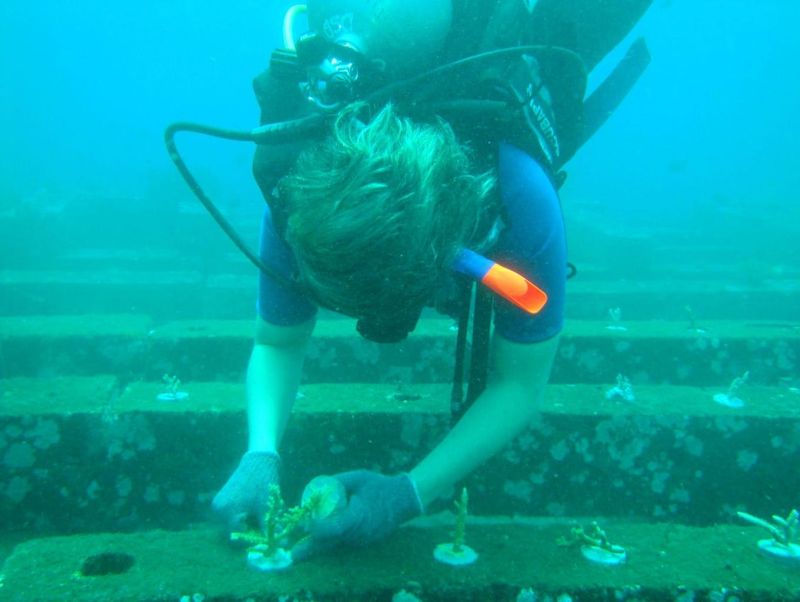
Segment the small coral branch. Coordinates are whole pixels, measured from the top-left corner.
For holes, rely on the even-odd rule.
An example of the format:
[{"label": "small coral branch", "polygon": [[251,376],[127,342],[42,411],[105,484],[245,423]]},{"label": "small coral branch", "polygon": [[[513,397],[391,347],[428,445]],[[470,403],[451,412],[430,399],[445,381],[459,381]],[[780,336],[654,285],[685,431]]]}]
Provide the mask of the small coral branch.
[{"label": "small coral branch", "polygon": [[734,378],[731,382],[729,386],[727,394],[731,397],[737,397],[740,390],[747,383],[749,379],[749,371],[745,371],[742,375]]},{"label": "small coral branch", "polygon": [[606,533],[595,521],[586,528],[578,526],[572,528],[569,537],[561,537],[555,542],[562,546],[580,546],[580,552],[587,560],[604,565],[618,565],[626,562],[627,556],[625,548],[611,543]]},{"label": "small coral branch", "polygon": [[607,330],[626,331],[627,329],[622,323],[622,313],[621,308],[617,307],[608,309],[608,313],[609,323],[606,327]]},{"label": "small coral branch", "polygon": [[745,512],[737,512],[737,516],[748,523],[764,528],[771,534],[775,542],[787,547],[794,543],[800,543],[800,514],[797,509],[792,509],[785,519],[777,515],[772,515],[772,523],[760,518]]},{"label": "small coral branch", "polygon": [[165,392],[174,395],[178,392],[181,382],[177,375],[170,375],[166,373],[162,377],[162,383],[164,384]]},{"label": "small coral branch", "polygon": [[466,519],[468,511],[468,494],[466,488],[462,488],[460,500],[454,502],[455,507],[457,512],[454,532],[453,549],[456,552],[460,552],[464,544],[466,527]]},{"label": "small coral branch", "polygon": [[320,495],[312,495],[301,505],[286,509],[284,502],[281,496],[279,487],[274,484],[270,486],[266,513],[265,513],[262,532],[254,531],[231,533],[231,541],[241,541],[252,547],[261,545],[266,547],[267,554],[271,554],[279,548],[282,541],[289,537],[292,533],[314,513],[321,500]]},{"label": "small coral branch", "polygon": [[749,371],[746,371],[740,376],[734,378],[731,382],[726,393],[718,393],[713,396],[714,401],[725,406],[735,408],[742,408],[745,404],[744,400],[739,395],[739,391],[747,384],[749,377]]},{"label": "small coral branch", "polygon": [[577,544],[594,546],[603,549],[611,551],[613,546],[604,530],[599,525],[595,520],[586,528],[579,526],[572,527],[569,537],[561,537],[556,541],[557,545],[564,546],[571,546]]},{"label": "small coral branch", "polygon": [[706,334],[708,330],[699,326],[698,324],[696,315],[693,309],[689,304],[684,307],[689,324],[687,330],[694,333],[701,334]]},{"label": "small coral branch", "polygon": [[181,401],[188,398],[188,393],[179,390],[182,383],[176,375],[170,375],[165,373],[162,377],[162,383],[163,385],[162,392],[157,395],[157,399],[160,401]]},{"label": "small coral branch", "polygon": [[635,402],[635,394],[632,385],[627,377],[619,373],[616,378],[616,384],[605,392],[605,398],[608,400],[612,400],[617,399],[628,402]]},{"label": "small coral branch", "polygon": [[462,488],[460,499],[454,502],[456,513],[456,519],[452,542],[438,544],[434,550],[434,558],[440,562],[453,566],[461,566],[470,564],[474,562],[478,559],[478,554],[469,546],[464,543],[465,539],[467,512],[468,514],[468,496],[466,488]]}]

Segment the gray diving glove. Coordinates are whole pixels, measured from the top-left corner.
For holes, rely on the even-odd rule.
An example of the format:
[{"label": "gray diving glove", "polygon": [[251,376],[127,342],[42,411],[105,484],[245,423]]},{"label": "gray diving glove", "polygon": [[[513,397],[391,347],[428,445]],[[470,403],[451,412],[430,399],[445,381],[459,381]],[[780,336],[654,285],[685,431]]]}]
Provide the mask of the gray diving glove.
[{"label": "gray diving glove", "polygon": [[231,531],[244,530],[249,526],[260,526],[267,508],[271,484],[279,484],[280,457],[275,453],[264,451],[249,451],[242,458],[237,468],[224,486],[213,499],[212,509]]},{"label": "gray diving glove", "polygon": [[292,550],[293,560],[302,560],[308,557],[340,546],[349,547],[362,547],[383,539],[405,522],[421,514],[423,507],[415,486],[407,473],[389,477],[366,469],[332,475],[343,484],[348,500],[345,507],[311,525],[310,535],[296,544]]}]

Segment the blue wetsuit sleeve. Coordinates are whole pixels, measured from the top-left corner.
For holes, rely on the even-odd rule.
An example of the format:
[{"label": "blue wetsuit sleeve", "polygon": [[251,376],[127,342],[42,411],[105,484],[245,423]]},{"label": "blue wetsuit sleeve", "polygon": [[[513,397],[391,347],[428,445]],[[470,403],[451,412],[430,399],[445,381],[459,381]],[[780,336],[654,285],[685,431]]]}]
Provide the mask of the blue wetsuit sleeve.
[{"label": "blue wetsuit sleeve", "polygon": [[[291,326],[300,324],[312,318],[316,312],[316,306],[308,297],[288,288],[262,271],[259,275],[259,286],[257,308],[259,317],[271,324],[279,326]],[[296,265],[290,249],[277,233],[273,225],[271,213],[267,206],[262,220],[259,251],[260,259],[268,266],[289,279],[295,271]]]},{"label": "blue wetsuit sleeve", "polygon": [[522,274],[546,292],[548,299],[544,308],[537,315],[531,315],[502,299],[496,300],[495,325],[496,332],[508,340],[524,343],[540,342],[553,337],[561,331],[564,322],[567,263],[567,255],[564,222],[558,195],[544,169],[531,157],[523,151],[507,143],[502,143],[499,150],[499,187],[501,199],[505,210],[506,226],[491,254],[492,259]]}]

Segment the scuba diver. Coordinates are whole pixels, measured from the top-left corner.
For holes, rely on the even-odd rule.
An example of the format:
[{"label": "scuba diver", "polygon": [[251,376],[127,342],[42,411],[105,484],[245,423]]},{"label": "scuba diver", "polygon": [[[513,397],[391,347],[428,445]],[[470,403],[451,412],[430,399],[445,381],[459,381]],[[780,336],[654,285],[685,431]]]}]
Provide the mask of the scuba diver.
[{"label": "scuba diver", "polygon": [[[310,535],[291,551],[295,561],[342,546],[364,546],[386,537],[511,442],[531,423],[548,380],[563,324],[568,263],[563,219],[557,190],[563,180],[563,165],[609,116],[644,70],[649,58],[643,41],[635,42],[624,59],[587,99],[586,75],[629,32],[648,7],[650,0],[539,0],[309,0],[306,6],[290,8],[284,23],[284,49],[274,52],[269,69],[254,80],[263,126],[245,134],[177,123],[166,132],[170,153],[192,189],[243,251],[247,250],[187,172],[172,141],[175,132],[188,130],[258,143],[252,170],[266,201],[258,256],[247,254],[260,269],[256,337],[247,370],[248,450],[213,501],[213,510],[234,530],[247,517],[262,517],[281,470],[280,445],[300,383],[304,359],[319,306],[355,318],[360,335],[377,342],[398,342],[412,332],[425,306],[459,319],[452,429],[422,460],[402,474],[388,475],[365,469],[335,475],[347,492],[347,506],[312,526]],[[295,20],[305,11],[310,32],[294,39]],[[465,348],[471,346],[469,366],[465,366]]]}]

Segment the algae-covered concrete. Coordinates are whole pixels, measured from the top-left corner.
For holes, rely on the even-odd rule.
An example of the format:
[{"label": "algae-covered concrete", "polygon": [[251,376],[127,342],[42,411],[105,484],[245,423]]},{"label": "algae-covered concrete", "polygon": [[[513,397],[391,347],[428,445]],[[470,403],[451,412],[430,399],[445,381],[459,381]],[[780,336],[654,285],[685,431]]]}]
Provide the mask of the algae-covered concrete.
[{"label": "algae-covered concrete", "polygon": [[[800,322],[703,322],[700,328],[689,329],[687,322],[625,321],[568,321],[551,377],[553,383],[609,383],[622,373],[637,384],[725,385],[748,370],[752,383],[775,385],[787,380],[796,382],[800,352]],[[253,322],[248,320],[190,320],[151,325],[141,316],[120,317],[78,316],[71,318],[0,318],[0,339],[5,351],[5,376],[112,373],[126,380],[156,380],[165,372],[177,374],[184,380],[241,380],[252,344]],[[422,320],[410,339],[395,345],[381,345],[363,340],[355,331],[353,320],[328,319],[319,321],[308,353],[304,375],[306,382],[448,382],[452,376],[455,335],[452,320]]]},{"label": "algae-covered concrete", "polygon": [[76,337],[140,336],[146,334],[151,321],[149,317],[137,314],[93,314],[95,315],[17,316],[0,316],[0,335],[5,343],[22,338],[58,339]]},{"label": "algae-covered concrete", "polygon": [[[256,287],[255,279],[238,261],[228,262],[220,273],[209,273],[206,265],[201,269],[180,269],[189,257],[174,252],[169,254],[138,248],[130,253],[135,257],[136,269],[120,269],[120,261],[135,259],[110,253],[105,256],[80,257],[81,270],[54,270],[50,263],[47,270],[0,270],[0,315],[140,312],[158,320],[193,319],[211,316],[224,319],[248,319],[252,317]],[[632,280],[620,280],[618,269],[596,271],[581,262],[580,277],[569,283],[567,315],[569,319],[599,319],[611,308],[621,307],[626,319],[641,320],[656,319],[688,321],[690,310],[693,317],[737,320],[751,316],[765,316],[780,320],[799,320],[797,294],[800,284],[797,273],[786,271],[776,278],[742,282],[741,274],[734,270],[730,272],[704,264],[701,272],[686,272],[687,266],[665,265],[656,279],[642,273]],[[680,302],[676,302],[676,285],[679,289]],[[164,265],[174,266],[172,271],[164,271]]]},{"label": "algae-covered concrete", "polygon": [[0,317],[0,349],[2,353],[2,376],[54,377],[64,375],[82,375],[113,374],[123,378],[134,378],[142,369],[136,366],[148,365],[146,338],[151,326],[151,320],[146,316],[131,314],[119,315],[99,314],[80,316],[42,316]]},{"label": "algae-covered concrete", "polygon": [[[368,548],[314,558],[280,573],[262,574],[246,567],[243,550],[230,547],[216,531],[202,528],[180,532],[153,531],[130,534],[98,534],[33,540],[20,544],[6,563],[0,598],[9,602],[101,601],[178,602],[182,599],[231,602],[240,601],[314,600],[320,602],[390,601],[402,589],[424,602],[469,601],[514,602],[524,589],[529,597],[522,600],[571,599],[583,601],[606,600],[732,600],[797,600],[800,593],[800,573],[756,553],[755,542],[764,534],[757,528],[733,526],[697,528],[668,524],[603,524],[612,542],[625,547],[629,558],[624,565],[613,567],[595,565],[584,559],[577,548],[557,545],[555,541],[569,533],[569,524],[535,524],[531,521],[468,526],[467,541],[480,555],[472,566],[454,568],[436,563],[431,554],[436,544],[450,540],[448,527],[404,528],[385,541]],[[128,562],[95,562],[101,554],[118,554]],[[86,576],[85,572],[104,572],[104,568],[112,573]],[[87,560],[96,570],[87,571]]]},{"label": "algae-covered concrete", "polygon": [[[764,516],[796,506],[800,477],[794,462],[800,450],[800,395],[787,387],[749,387],[740,392],[747,404],[738,410],[713,403],[714,388],[637,386],[634,403],[605,398],[607,387],[591,385],[551,385],[540,415],[513,443],[469,478],[473,510],[480,514],[595,515],[642,517],[702,524],[731,519],[738,508]],[[0,445],[0,527],[41,533],[136,529],[142,527],[180,528],[209,516],[210,501],[235,466],[247,443],[243,383],[186,383],[181,388],[190,395],[183,401],[157,401],[162,383],[119,384],[113,377],[92,378],[16,379],[1,380]],[[449,425],[449,386],[442,384],[392,386],[391,384],[303,385],[282,448],[284,493],[293,502],[306,482],[316,475],[363,467],[392,472],[408,470],[444,435]]]}]

